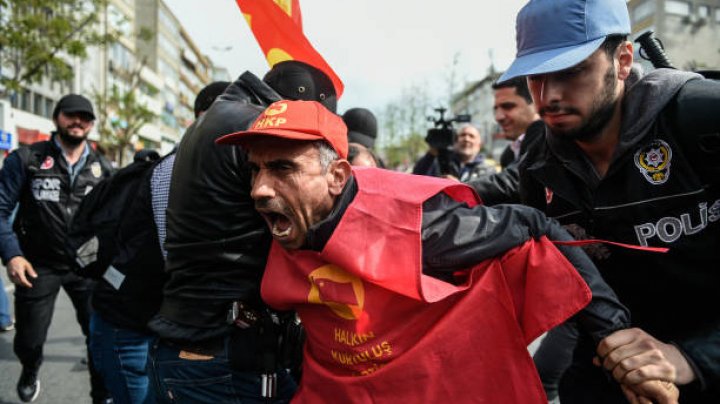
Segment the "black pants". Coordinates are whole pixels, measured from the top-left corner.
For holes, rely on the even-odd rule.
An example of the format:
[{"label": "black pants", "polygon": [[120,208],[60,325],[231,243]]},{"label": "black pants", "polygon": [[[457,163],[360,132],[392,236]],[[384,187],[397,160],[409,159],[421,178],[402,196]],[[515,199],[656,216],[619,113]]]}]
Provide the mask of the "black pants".
[{"label": "black pants", "polygon": [[[34,279],[29,279],[33,286],[32,288],[17,286],[15,292],[15,302],[16,332],[14,340],[14,351],[24,368],[38,370],[43,360],[43,348],[54,311],[55,302],[61,286],[70,298],[75,309],[77,319],[88,344],[89,327],[90,299],[94,281],[80,277],[69,271],[59,271],[45,267],[34,267],[38,277]],[[91,382],[91,395],[94,400],[99,400],[108,396],[99,375],[94,369],[92,362],[88,360]]]},{"label": "black pants", "polygon": [[578,332],[575,323],[570,321],[562,324],[550,330],[542,341],[533,357],[534,361],[547,396],[548,400],[553,400],[558,397],[558,389],[561,378],[571,364],[578,337]]}]

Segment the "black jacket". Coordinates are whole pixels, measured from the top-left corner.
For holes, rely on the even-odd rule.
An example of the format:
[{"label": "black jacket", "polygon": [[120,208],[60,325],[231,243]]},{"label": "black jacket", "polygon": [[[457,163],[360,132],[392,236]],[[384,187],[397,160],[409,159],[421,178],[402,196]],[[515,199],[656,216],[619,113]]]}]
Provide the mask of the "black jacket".
[{"label": "black jacket", "polygon": [[265,223],[255,210],[250,194],[250,176],[245,167],[246,157],[240,148],[216,145],[214,140],[223,135],[246,129],[268,104],[282,99],[277,93],[251,73],[246,72],[226,90],[183,138],[178,149],[174,165],[167,211],[166,268],[169,278],[164,289],[164,299],[159,312],[149,325],[160,337],[180,341],[198,341],[225,335],[230,329],[226,322],[226,316],[233,300],[241,300],[251,304],[260,302],[259,287],[269,247],[270,237]]},{"label": "black jacket", "polygon": [[520,161],[524,159],[526,160],[534,158],[529,152],[533,149],[533,144],[537,142],[544,137],[544,130],[545,126],[541,119],[532,123],[527,129],[519,151],[519,157],[511,162],[499,172],[472,180],[467,184],[473,187],[486,205],[491,205],[513,203],[520,203],[519,184],[519,169]]},{"label": "black jacket", "polygon": [[[461,163],[457,154],[447,150],[440,152],[442,157],[436,156],[428,152],[416,162],[413,168],[413,174],[439,177],[448,174],[453,175],[463,182],[468,182],[491,175],[496,173],[496,167],[485,159],[485,155],[479,154],[471,161],[465,164]],[[447,159],[447,165],[450,172],[443,173],[441,158]]]},{"label": "black jacket", "polygon": [[[72,183],[62,150],[55,144],[55,133],[49,141],[41,142],[14,151],[6,160],[0,179],[0,246],[3,262],[7,263],[14,256],[23,255],[35,266],[49,267],[58,270],[69,270],[73,265],[74,258],[67,253],[65,242],[71,221],[83,198],[92,190],[94,186],[112,173],[112,168],[107,160],[91,148],[86,161]],[[17,202],[19,207],[12,232],[9,228],[9,218]]]},{"label": "black jacket", "polygon": [[[683,402],[720,402],[720,295],[717,290],[720,282],[720,182],[717,175],[720,163],[720,83],[657,70],[629,88],[623,100],[623,118],[620,143],[606,175],[601,179],[575,145],[549,133],[537,144],[536,155],[520,163],[520,190],[523,201],[544,211],[564,224],[576,238],[596,238],[639,245],[671,248],[667,254],[656,254],[607,245],[596,246],[588,251],[604,277],[632,313],[633,323],[662,341],[675,343],[690,361],[700,381],[680,391]],[[703,388],[714,390],[700,393]]]},{"label": "black jacket", "polygon": [[[163,287],[166,277],[164,270],[164,260],[160,248],[156,225],[153,215],[150,180],[156,162],[139,161],[119,171],[113,179],[126,175],[139,176],[135,184],[124,184],[129,190],[118,190],[117,195],[125,205],[122,209],[123,214],[112,238],[112,261],[103,265],[99,281],[95,284],[91,301],[94,310],[106,321],[116,326],[142,332],[148,332],[147,323],[160,307]],[[132,192],[131,196],[126,196],[124,192]],[[122,277],[112,277],[113,273]]]}]

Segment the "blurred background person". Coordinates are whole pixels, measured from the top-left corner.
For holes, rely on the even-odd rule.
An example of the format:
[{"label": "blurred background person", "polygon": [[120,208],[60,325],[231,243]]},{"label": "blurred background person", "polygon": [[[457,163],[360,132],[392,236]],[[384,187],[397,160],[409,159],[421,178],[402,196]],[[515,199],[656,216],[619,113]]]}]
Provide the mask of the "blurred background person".
[{"label": "blurred background person", "polygon": [[378,167],[377,161],[373,153],[362,145],[357,143],[349,143],[348,148],[348,160],[352,166],[356,166],[373,167]]},{"label": "blurred background person", "polygon": [[499,158],[502,169],[518,159],[522,143],[527,136],[527,129],[532,123],[541,120],[535,109],[524,77],[518,77],[507,81],[493,84],[494,96],[494,116],[496,121],[500,126],[502,130],[500,137],[511,141]]},{"label": "blurred background person", "polygon": [[365,108],[356,107],[348,110],[342,115],[342,118],[348,128],[349,160],[352,165],[377,167],[384,168],[385,165],[381,158],[375,153],[374,149],[378,131],[378,126],[376,117],[371,111]]},{"label": "blurred background person", "polygon": [[377,120],[373,113],[369,110],[364,108],[351,108],[342,115],[342,118],[348,128],[348,142],[360,144],[371,151],[374,147],[377,136],[378,129]]},{"label": "blurred background person", "polygon": [[453,139],[452,150],[440,150],[431,146],[430,150],[416,163],[413,169],[413,174],[450,178],[464,182],[468,182],[497,172],[497,165],[493,160],[488,158],[482,153],[483,139],[478,129],[470,124],[465,124],[458,129]]}]

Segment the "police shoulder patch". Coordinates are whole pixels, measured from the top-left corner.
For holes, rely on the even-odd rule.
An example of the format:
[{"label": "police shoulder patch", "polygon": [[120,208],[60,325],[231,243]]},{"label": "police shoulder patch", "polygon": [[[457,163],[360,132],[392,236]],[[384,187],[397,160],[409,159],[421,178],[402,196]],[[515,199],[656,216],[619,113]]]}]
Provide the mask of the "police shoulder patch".
[{"label": "police shoulder patch", "polygon": [[672,151],[669,145],[664,140],[656,139],[650,143],[641,147],[636,152],[634,156],[634,161],[636,166],[647,181],[654,185],[664,184],[670,176],[670,170],[672,155]]},{"label": "police shoulder patch", "polygon": [[93,162],[91,165],[91,172],[95,178],[100,178],[102,174],[102,168],[99,162]]}]

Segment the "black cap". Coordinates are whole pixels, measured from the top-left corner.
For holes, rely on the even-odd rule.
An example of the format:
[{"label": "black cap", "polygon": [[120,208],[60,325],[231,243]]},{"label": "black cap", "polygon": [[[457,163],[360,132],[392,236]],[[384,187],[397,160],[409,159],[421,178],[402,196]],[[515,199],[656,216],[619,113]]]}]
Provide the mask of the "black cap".
[{"label": "black cap", "polygon": [[336,111],[337,98],[335,90],[332,82],[328,76],[320,70],[303,62],[295,61],[284,61],[274,65],[272,69],[264,76],[263,81],[276,91],[280,95],[284,98],[290,100],[298,100],[315,101],[319,102],[332,112]]},{"label": "black cap", "polygon": [[342,117],[348,129],[348,141],[352,143],[357,143],[361,144],[367,148],[372,149],[374,145],[377,135],[377,120],[373,113],[367,109],[363,108],[353,108],[346,111]]},{"label": "black cap", "polygon": [[194,112],[196,119],[201,112],[207,111],[218,96],[222,94],[231,83],[226,81],[217,81],[209,84],[200,91],[196,97],[194,104]]},{"label": "black cap", "polygon": [[135,153],[134,158],[133,156],[133,161],[137,162],[142,161],[150,162],[158,160],[160,157],[159,153],[153,149],[141,149]]},{"label": "black cap", "polygon": [[69,94],[62,97],[57,103],[53,112],[53,119],[56,119],[60,112],[67,113],[84,113],[89,115],[94,120],[96,119],[91,102],[86,98],[80,95],[74,94]]}]

